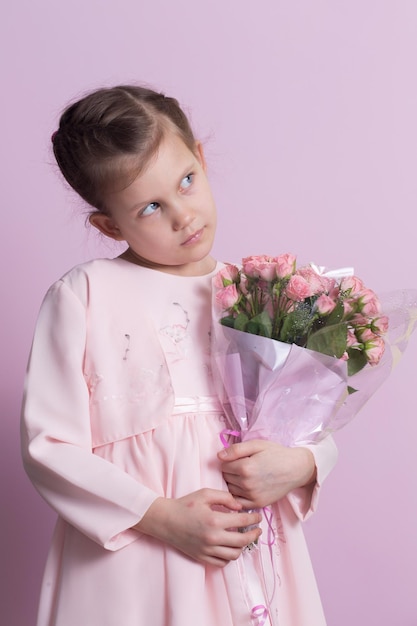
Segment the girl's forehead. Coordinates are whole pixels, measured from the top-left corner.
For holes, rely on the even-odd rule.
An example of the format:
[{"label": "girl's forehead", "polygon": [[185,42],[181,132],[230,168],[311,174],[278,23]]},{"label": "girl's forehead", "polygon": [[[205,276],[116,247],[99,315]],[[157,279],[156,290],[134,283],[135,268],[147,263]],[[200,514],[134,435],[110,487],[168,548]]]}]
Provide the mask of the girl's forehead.
[{"label": "girl's forehead", "polygon": [[154,154],[154,161],[161,157],[169,157],[176,159],[183,157],[190,156],[195,158],[195,152],[187,145],[182,137],[177,133],[173,131],[169,131],[164,133]]},{"label": "girl's forehead", "polygon": [[198,155],[192,152],[180,137],[173,132],[164,136],[158,147],[145,167],[123,188],[112,193],[109,198],[108,205],[110,210],[115,207],[125,210],[132,210],[139,204],[151,202],[158,199],[159,195],[171,191],[178,185],[183,177],[190,173],[199,163]]},{"label": "girl's forehead", "polygon": [[198,159],[197,155],[185,144],[181,137],[174,133],[168,135],[163,137],[158,147],[144,168],[138,175],[136,180],[149,181],[160,178],[166,179],[176,175],[180,175],[183,169],[193,165]]}]

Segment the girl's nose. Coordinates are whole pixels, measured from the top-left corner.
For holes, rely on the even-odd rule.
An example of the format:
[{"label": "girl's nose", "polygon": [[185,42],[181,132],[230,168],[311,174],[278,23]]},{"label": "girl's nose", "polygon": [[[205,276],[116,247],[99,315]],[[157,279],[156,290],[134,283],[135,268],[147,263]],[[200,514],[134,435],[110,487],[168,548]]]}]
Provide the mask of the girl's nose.
[{"label": "girl's nose", "polygon": [[188,207],[181,206],[177,206],[173,208],[173,227],[176,232],[185,228],[193,221],[194,217],[193,211]]}]

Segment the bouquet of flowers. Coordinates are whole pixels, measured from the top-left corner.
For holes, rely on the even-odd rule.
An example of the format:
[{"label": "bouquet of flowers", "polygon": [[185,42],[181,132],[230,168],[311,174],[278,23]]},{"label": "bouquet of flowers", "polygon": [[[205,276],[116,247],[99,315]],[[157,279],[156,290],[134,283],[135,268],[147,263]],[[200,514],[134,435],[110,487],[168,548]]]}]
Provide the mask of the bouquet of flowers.
[{"label": "bouquet of flowers", "polygon": [[[316,443],[349,422],[387,377],[406,346],[417,319],[417,291],[395,291],[380,299],[355,276],[351,268],[330,272],[312,264],[297,268],[296,257],[289,253],[275,257],[255,256],[244,258],[241,266],[227,264],[213,279],[212,369],[217,392],[228,420],[228,427],[221,435],[226,446],[230,435],[242,440],[267,439],[288,446]],[[252,615],[269,616],[269,604],[261,550],[251,550],[252,544],[238,562],[249,606],[253,606]],[[257,577],[262,587],[264,598],[260,600],[246,582]],[[267,545],[270,549],[275,539],[272,527],[269,523]],[[263,509],[267,522],[271,513]]]},{"label": "bouquet of flowers", "polygon": [[377,389],[391,371],[395,355],[403,351],[416,321],[417,295],[414,291],[395,292],[383,308],[379,298],[349,269],[324,273],[324,269],[312,265],[296,268],[296,257],[289,253],[274,257],[254,256],[244,258],[240,267],[228,263],[214,278],[214,321],[212,351],[217,390],[230,424],[231,432],[239,433],[241,439],[263,438],[277,441],[284,445],[301,445],[315,442],[346,424]]}]

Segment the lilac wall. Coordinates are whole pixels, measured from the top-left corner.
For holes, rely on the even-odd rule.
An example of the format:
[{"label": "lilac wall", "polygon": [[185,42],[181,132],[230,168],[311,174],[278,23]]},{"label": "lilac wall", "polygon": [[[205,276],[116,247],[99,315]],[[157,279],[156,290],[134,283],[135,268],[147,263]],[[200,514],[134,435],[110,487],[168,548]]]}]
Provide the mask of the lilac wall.
[{"label": "lilac wall", "polygon": [[[3,11],[1,40],[2,76],[2,243],[2,403],[0,473],[2,485],[1,510],[1,622],[10,626],[31,626],[53,517],[26,479],[19,460],[18,425],[22,381],[37,311],[46,288],[68,268],[96,254],[111,255],[116,252],[84,228],[83,207],[64,189],[52,164],[49,141],[60,109],[72,96],[99,85],[131,81],[147,82],[176,95],[189,108],[197,133],[204,139],[220,217],[216,254],[224,260],[238,260],[245,254],[295,252],[301,260],[337,267],[350,264],[374,288],[416,287],[416,251],[414,218],[417,194],[417,6],[414,0],[326,0],[287,2],[283,0],[187,2],[119,0],[73,0],[69,2],[16,0]],[[337,436],[341,460],[328,481],[318,514],[305,526],[330,626],[411,626],[417,624],[415,589],[417,553],[417,472],[415,403],[417,336],[413,336],[408,351],[389,381],[352,424]]]}]

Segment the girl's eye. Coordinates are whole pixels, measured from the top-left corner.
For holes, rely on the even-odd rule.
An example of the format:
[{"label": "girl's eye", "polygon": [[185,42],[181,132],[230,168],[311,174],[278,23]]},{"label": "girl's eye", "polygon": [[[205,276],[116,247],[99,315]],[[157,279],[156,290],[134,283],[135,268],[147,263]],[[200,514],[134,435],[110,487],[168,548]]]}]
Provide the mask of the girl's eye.
[{"label": "girl's eye", "polygon": [[180,185],[181,190],[183,190],[188,189],[191,185],[193,181],[194,176],[193,174],[189,174],[182,179]]},{"label": "girl's eye", "polygon": [[153,202],[149,204],[140,212],[140,216],[148,216],[152,214],[159,208],[159,204],[155,202]]}]

